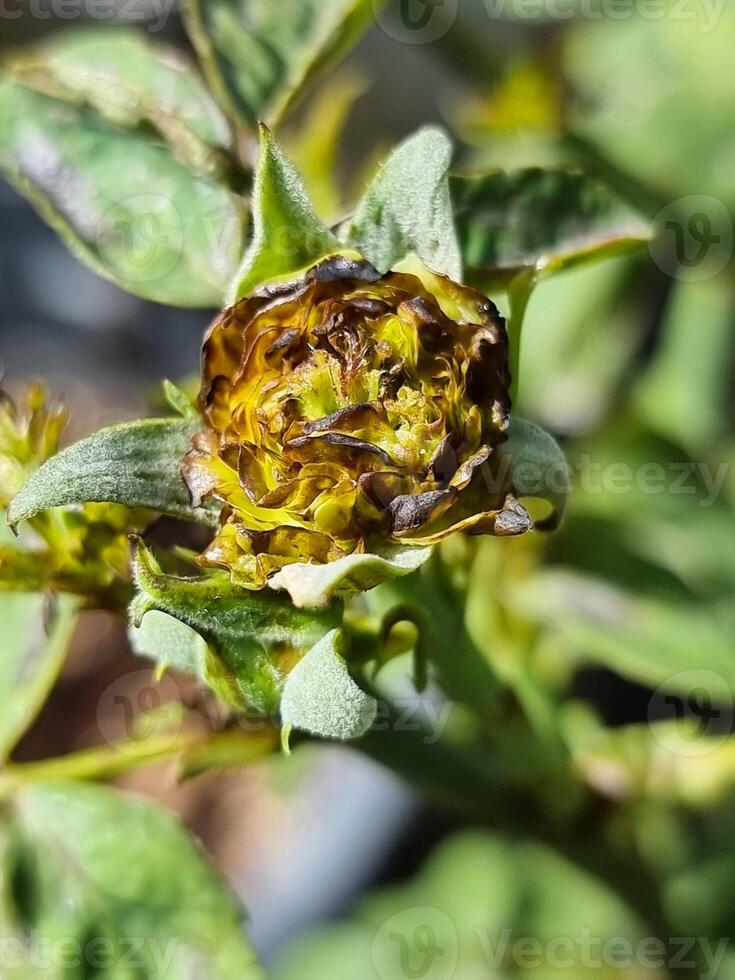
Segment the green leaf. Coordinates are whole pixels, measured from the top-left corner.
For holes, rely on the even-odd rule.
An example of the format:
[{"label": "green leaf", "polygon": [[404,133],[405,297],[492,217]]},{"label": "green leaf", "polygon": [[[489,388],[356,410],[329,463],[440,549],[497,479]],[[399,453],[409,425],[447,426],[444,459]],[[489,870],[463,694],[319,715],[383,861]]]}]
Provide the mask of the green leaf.
[{"label": "green leaf", "polygon": [[581,266],[544,280],[534,291],[523,320],[523,350],[520,365],[522,387],[520,400],[514,402],[514,408],[559,432],[588,431],[605,416],[615,402],[636,357],[649,312],[632,282],[634,256],[624,256]]},{"label": "green leaf", "polygon": [[180,473],[181,460],[190,447],[191,439],[200,426],[197,419],[146,419],[119,424],[99,431],[55,455],[33,474],[11,503],[8,513],[8,524],[15,525],[48,508],[91,502],[121,503],[132,508],[146,508],[185,519],[212,525],[217,523],[216,512],[191,506],[188,490]]},{"label": "green leaf", "polygon": [[507,440],[500,448],[501,467],[506,466],[514,494],[521,498],[534,498],[547,501],[553,506],[551,515],[542,520],[535,520],[536,529],[552,530],[558,527],[561,522],[572,487],[570,469],[563,452],[551,435],[535,424],[521,418],[512,417]]},{"label": "green leaf", "polygon": [[[703,731],[702,718],[691,717],[608,728],[588,714],[588,708],[578,702],[569,704],[564,714],[565,739],[571,744],[575,768],[590,784],[603,794],[620,800],[643,799],[681,803],[700,811],[721,800],[735,785],[735,744],[732,738],[716,732]],[[670,708],[677,703],[668,701]]]},{"label": "green leaf", "polygon": [[691,695],[699,684],[715,702],[723,698],[729,704],[735,696],[735,659],[731,653],[735,639],[735,628],[728,610],[729,601],[706,603],[674,595],[643,595],[615,586],[611,582],[569,569],[552,568],[525,579],[515,588],[514,603],[520,613],[541,622],[574,662],[602,665],[635,682],[653,687],[664,684],[667,689]]},{"label": "green leaf", "polygon": [[260,151],[256,173],[253,200],[253,239],[233,282],[229,298],[230,305],[259,285],[272,279],[289,274],[313,263],[320,258],[339,250],[339,242],[316,215],[300,177],[267,128],[260,126]]},{"label": "green leaf", "polygon": [[291,125],[282,136],[285,151],[295,163],[304,180],[307,191],[318,213],[336,221],[343,216],[345,206],[360,175],[351,174],[346,182],[341,171],[342,152],[347,142],[347,131],[355,105],[368,89],[368,79],[359,71],[348,68],[335,73],[329,81],[320,87],[318,95],[311,100],[307,112],[300,115],[298,128]]},{"label": "green leaf", "polygon": [[[231,584],[227,575],[223,573],[200,579],[185,579],[164,575],[150,551],[139,542],[134,569],[138,594],[131,605],[131,618],[134,625],[140,625],[151,609],[166,613],[197,632],[209,647],[203,670],[204,679],[222,699],[234,707],[268,713],[277,709],[285,676],[296,661],[332,628],[339,617],[338,610],[330,614],[299,611],[287,600],[268,591],[250,592]],[[145,652],[155,655],[157,650],[150,649]]]},{"label": "green leaf", "polygon": [[269,580],[269,586],[274,589],[287,591],[297,608],[316,609],[326,608],[336,596],[343,596],[369,590],[386,581],[408,575],[420,568],[432,554],[432,548],[404,546],[386,547],[382,552],[353,555],[322,565],[303,563],[287,565]]},{"label": "green leaf", "polygon": [[196,631],[184,623],[165,613],[153,610],[144,615],[138,627],[132,625],[129,629],[129,637],[132,649],[138,655],[154,659],[161,669],[171,668],[206,680],[208,648],[206,643]]},{"label": "green leaf", "polygon": [[[732,326],[732,291],[730,277],[708,278],[701,282],[676,282],[663,322],[661,341],[651,364],[636,391],[635,403],[639,414],[655,431],[690,450],[695,459],[704,445],[709,447],[729,431],[729,404],[734,344]],[[693,342],[692,325],[695,321],[707,324],[707,342]]]},{"label": "green leaf", "polygon": [[169,305],[219,307],[242,252],[247,215],[244,202],[226,186],[231,165],[225,150],[230,139],[224,119],[190,69],[163,49],[154,49],[136,36],[115,32],[73,34],[7,64],[0,82],[0,169],[60,235],[78,258],[127,291]]},{"label": "green leaf", "polygon": [[732,125],[732,102],[728,84],[722,84],[730,72],[735,21],[735,9],[730,3],[695,4],[680,18],[675,3],[666,3],[664,17],[641,15],[614,19],[603,23],[580,16],[564,35],[561,52],[564,77],[579,98],[571,99],[569,124],[575,133],[590,141],[612,165],[658,191],[664,204],[688,195],[712,195],[733,211],[735,192],[728,167],[720,164],[735,152],[735,136]]},{"label": "green leaf", "polygon": [[[117,978],[184,980],[195,975],[218,980],[259,980],[264,976],[242,932],[242,910],[210,866],[183,825],[158,806],[103,787],[71,783],[33,785],[17,791],[5,832],[5,872],[0,877],[17,885],[5,898],[6,935],[29,937],[26,953],[31,964],[51,959],[47,971],[10,974],[19,977],[59,977],[48,950],[64,947],[70,958],[80,957],[73,976],[102,975]],[[41,937],[45,946],[35,949],[34,944]]]},{"label": "green leaf", "polygon": [[274,124],[283,118],[304,93],[308,86],[352,47],[367,29],[386,0],[281,0],[276,4],[269,0],[191,0],[186,9],[187,29],[213,90],[229,114],[253,129],[259,120]]},{"label": "green leaf", "polygon": [[284,726],[307,732],[320,737],[345,741],[362,737],[374,722],[377,712],[377,702],[362,690],[351,677],[346,664],[340,653],[341,632],[334,629],[315,645],[289,674],[284,687],[281,703],[281,716]]},{"label": "green leaf", "polygon": [[178,49],[149,41],[143,33],[133,29],[115,27],[61,31],[46,42],[11,60],[8,64],[10,74],[29,88],[57,96],[92,109],[103,119],[118,127],[129,130],[145,125],[151,126],[182,162],[203,173],[227,169],[227,156],[232,139],[228,121],[192,66]]},{"label": "green leaf", "polygon": [[2,625],[2,649],[0,657],[0,761],[6,759],[18,741],[36,717],[47,697],[63,664],[74,627],[79,604],[76,599],[66,596],[50,599],[42,594],[0,594],[0,621]]},{"label": "green leaf", "polygon": [[425,127],[403,142],[384,163],[345,230],[345,243],[361,252],[377,269],[384,273],[413,252],[433,271],[444,274],[456,281],[462,280],[462,258],[453,214],[447,175],[452,156],[452,145],[444,131],[435,127]]},{"label": "green leaf", "polygon": [[484,288],[500,288],[524,271],[532,271],[536,279],[587,261],[638,249],[646,245],[650,236],[648,225],[626,204],[598,181],[582,174],[569,171],[531,168],[513,172],[497,171],[475,176],[454,176],[450,179],[451,193],[464,262],[469,280]]},{"label": "green leaf", "polygon": [[162,387],[164,399],[171,409],[183,418],[191,420],[198,417],[199,415],[195,402],[187,393],[168,379],[164,379],[162,383]]}]

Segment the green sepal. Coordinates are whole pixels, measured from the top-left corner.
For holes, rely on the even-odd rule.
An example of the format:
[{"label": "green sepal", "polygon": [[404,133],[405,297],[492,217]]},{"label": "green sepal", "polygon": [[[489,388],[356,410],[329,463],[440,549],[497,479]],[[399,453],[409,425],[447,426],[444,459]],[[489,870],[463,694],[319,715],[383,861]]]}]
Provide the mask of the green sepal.
[{"label": "green sepal", "polygon": [[138,593],[131,604],[130,615],[133,626],[139,627],[150,610],[164,612],[197,632],[207,644],[208,654],[204,662],[203,679],[231,706],[244,710],[255,710],[268,715],[278,709],[284,679],[293,665],[339,621],[341,610],[336,609],[328,613],[317,613],[298,610],[287,600],[267,590],[259,592],[244,590],[232,584],[226,572],[197,579],[176,577],[164,574],[150,550],[139,540],[134,563],[134,575]]},{"label": "green sepal", "polygon": [[514,493],[518,498],[532,498],[547,501],[553,508],[551,514],[534,522],[537,530],[555,530],[561,524],[572,487],[570,467],[561,448],[552,436],[539,426],[519,417],[512,417],[510,424],[507,441],[499,447],[500,466],[505,476],[505,468]]},{"label": "green sepal", "polygon": [[260,150],[256,172],[252,206],[253,216],[253,238],[232,284],[228,300],[230,306],[259,285],[299,270],[340,249],[339,242],[329,229],[316,215],[301,178],[266,126],[260,125]]},{"label": "green sepal", "polygon": [[155,661],[158,666],[158,673],[162,674],[169,668],[207,680],[207,661],[209,652],[206,642],[195,630],[166,613],[153,609],[143,616],[139,626],[130,625],[128,633],[131,646],[136,655],[147,657]]},{"label": "green sepal", "polygon": [[382,165],[351,220],[342,231],[347,246],[357,250],[384,274],[408,255],[414,253],[431,269],[458,282],[462,280],[463,268],[461,251],[456,229],[449,186],[448,171],[452,156],[452,144],[444,131],[436,127],[425,127],[399,145]]},{"label": "green sepal", "polygon": [[335,597],[345,596],[369,590],[386,581],[408,575],[420,568],[430,557],[433,549],[429,547],[405,546],[384,546],[380,551],[353,555],[325,564],[299,563],[286,566],[269,580],[269,586],[273,589],[287,591],[296,607],[307,609],[322,609],[328,607]]},{"label": "green sepal", "polygon": [[313,647],[288,676],[284,688],[281,703],[281,716],[284,727],[284,746],[288,745],[290,730],[295,729],[323,738],[347,741],[359,738],[371,727],[377,715],[377,702],[359,687],[351,676],[342,654],[343,638],[341,630],[332,630]]},{"label": "green sepal", "polygon": [[199,417],[198,410],[194,401],[184,390],[172,382],[168,379],[164,379],[162,383],[162,388],[163,396],[166,402],[175,413],[185,419],[192,420]]}]

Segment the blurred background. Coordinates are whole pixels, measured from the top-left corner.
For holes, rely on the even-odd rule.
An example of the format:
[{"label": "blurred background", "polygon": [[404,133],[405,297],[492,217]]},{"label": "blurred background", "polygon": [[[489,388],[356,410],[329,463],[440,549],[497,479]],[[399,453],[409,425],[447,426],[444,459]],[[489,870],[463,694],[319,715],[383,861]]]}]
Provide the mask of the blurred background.
[{"label": "blurred background", "polygon": [[[566,272],[542,284],[533,295],[525,324],[518,411],[554,432],[570,456],[575,488],[564,528],[554,537],[479,544],[468,589],[470,618],[491,662],[511,686],[520,668],[544,689],[579,779],[618,804],[662,882],[669,914],[687,936],[730,936],[733,924],[735,743],[731,734],[735,685],[735,476],[732,471],[735,292],[733,272],[735,9],[725,3],[520,2],[402,0],[388,6],[354,54],[324,80],[282,134],[324,214],[345,214],[386,149],[424,122],[441,122],[457,139],[456,169],[573,167],[601,176],[667,233],[648,250]],[[552,850],[472,829],[411,793],[402,782],[354,751],[311,748],[238,774],[209,775],[177,787],[169,772],[148,769],[124,781],[180,810],[245,901],[253,942],[275,977],[290,980],[419,976],[439,980],[520,974],[587,976],[587,966],[526,968],[511,957],[491,968],[478,930],[495,945],[504,928],[541,940],[590,928],[596,935],[637,938],[639,926],[615,896]],[[184,378],[197,372],[199,342],[211,314],[150,304],[120,291],[79,264],[25,201],[0,181],[0,357],[11,392],[26,378],[40,377],[72,407],[71,438],[150,409],[160,377]],[[139,709],[150,690],[150,671],[128,651],[123,627],[101,613],[86,614],[61,683],[17,755],[23,760],[58,754],[125,733],[117,696]],[[0,49],[10,49],[71,25],[40,4],[36,13],[0,22]],[[126,19],[159,40],[187,47],[177,11],[126,4]],[[404,935],[416,972],[398,972],[388,953],[394,935]],[[667,976],[662,966],[596,969],[596,976]],[[171,678],[157,697],[195,699],[185,680]],[[426,908],[433,909],[432,942],[420,944]]]}]

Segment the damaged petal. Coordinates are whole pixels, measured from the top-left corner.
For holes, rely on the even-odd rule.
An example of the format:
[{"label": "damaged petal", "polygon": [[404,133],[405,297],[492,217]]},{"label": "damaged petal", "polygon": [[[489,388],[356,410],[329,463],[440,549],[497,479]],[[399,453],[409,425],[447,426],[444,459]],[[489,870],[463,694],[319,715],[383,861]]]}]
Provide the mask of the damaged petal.
[{"label": "damaged petal", "polygon": [[323,564],[367,551],[369,539],[409,545],[456,532],[514,534],[531,527],[525,512],[509,495],[512,488],[488,477],[499,445],[505,440],[510,409],[506,325],[493,304],[478,292],[431,272],[415,261],[383,276],[361,259],[336,254],[291,280],[260,287],[214,321],[205,339],[199,407],[206,425],[184,463],[184,474],[195,501],[212,495],[224,504],[221,529],[201,561],[229,569],[233,579],[249,588],[261,588],[272,574],[294,562]]}]

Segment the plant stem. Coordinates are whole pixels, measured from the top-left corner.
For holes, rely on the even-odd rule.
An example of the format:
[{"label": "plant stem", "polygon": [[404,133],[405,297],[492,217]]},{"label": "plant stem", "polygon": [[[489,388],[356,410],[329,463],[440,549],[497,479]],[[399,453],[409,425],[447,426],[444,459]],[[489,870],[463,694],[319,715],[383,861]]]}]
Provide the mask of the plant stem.
[{"label": "plant stem", "polygon": [[511,282],[508,288],[509,314],[507,326],[509,350],[509,367],[511,378],[510,391],[511,401],[514,405],[518,401],[520,376],[522,329],[527,307],[535,285],[536,273],[534,269],[529,269],[517,275]]},{"label": "plant stem", "polygon": [[272,751],[277,743],[276,730],[269,726],[257,732],[247,732],[241,729],[233,729],[222,732],[209,732],[205,730],[191,730],[174,733],[166,733],[145,739],[127,740],[41,761],[8,765],[0,771],[0,802],[4,801],[22,786],[31,783],[81,780],[86,781],[99,781],[113,779],[135,768],[170,759],[179,759],[184,775],[192,775],[203,771],[213,765],[242,766],[264,756]]}]

